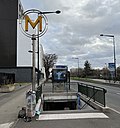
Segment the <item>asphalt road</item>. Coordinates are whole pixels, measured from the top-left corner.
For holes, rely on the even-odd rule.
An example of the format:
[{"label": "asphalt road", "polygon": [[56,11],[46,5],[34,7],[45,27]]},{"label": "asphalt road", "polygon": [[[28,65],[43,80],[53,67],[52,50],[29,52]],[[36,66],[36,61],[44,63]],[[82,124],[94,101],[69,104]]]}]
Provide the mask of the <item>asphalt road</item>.
[{"label": "asphalt road", "polygon": [[[102,84],[96,84],[92,83],[92,84],[87,82],[77,81],[70,81],[73,82],[80,82],[89,84],[100,87],[105,88],[107,90],[106,97],[106,102],[107,106],[114,110],[119,112],[120,114],[120,87],[116,87]],[[77,86],[71,86],[71,88],[75,89],[76,90],[77,90]]]},{"label": "asphalt road", "polygon": [[0,93],[0,125],[3,124],[10,122],[14,122],[17,118],[17,114],[22,107],[25,106],[26,101],[25,100],[25,93],[30,87],[31,86],[27,86],[23,87],[18,87],[15,91],[8,93]]}]

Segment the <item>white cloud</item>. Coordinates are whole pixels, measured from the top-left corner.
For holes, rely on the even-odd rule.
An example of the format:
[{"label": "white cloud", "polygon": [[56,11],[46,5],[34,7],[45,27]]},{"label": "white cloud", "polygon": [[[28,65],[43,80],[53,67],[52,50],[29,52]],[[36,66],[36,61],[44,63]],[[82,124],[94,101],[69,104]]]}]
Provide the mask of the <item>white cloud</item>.
[{"label": "white cloud", "polygon": [[42,37],[41,38],[41,42],[43,45],[44,49],[46,53],[56,53],[60,59],[59,58],[58,63],[62,63],[66,64],[71,67],[77,66],[75,61],[71,60],[72,56],[79,57],[80,59],[81,66],[82,68],[85,61],[85,60],[89,60],[93,68],[96,67],[103,67],[105,63],[113,62],[113,43],[111,38],[105,37],[99,37],[100,33],[109,34],[114,34],[115,36],[116,51],[117,65],[119,65],[120,63],[120,58],[119,60],[120,52],[120,45],[119,47],[120,37],[120,1],[118,0],[63,0],[58,0],[60,1],[54,0],[21,0],[25,10],[32,8],[36,8],[42,11],[50,11],[61,10],[61,14],[57,15],[55,14],[51,14],[47,15],[49,23],[48,30],[46,34]]}]

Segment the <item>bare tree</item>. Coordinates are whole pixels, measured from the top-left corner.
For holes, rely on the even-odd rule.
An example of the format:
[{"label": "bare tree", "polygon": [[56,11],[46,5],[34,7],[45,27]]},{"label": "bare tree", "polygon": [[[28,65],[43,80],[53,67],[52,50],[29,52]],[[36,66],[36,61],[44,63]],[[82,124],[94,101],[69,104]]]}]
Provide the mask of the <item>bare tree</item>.
[{"label": "bare tree", "polygon": [[52,68],[53,68],[54,64],[57,62],[58,56],[55,54],[44,54],[43,60],[46,74],[46,76],[47,80],[50,74],[49,69]]}]

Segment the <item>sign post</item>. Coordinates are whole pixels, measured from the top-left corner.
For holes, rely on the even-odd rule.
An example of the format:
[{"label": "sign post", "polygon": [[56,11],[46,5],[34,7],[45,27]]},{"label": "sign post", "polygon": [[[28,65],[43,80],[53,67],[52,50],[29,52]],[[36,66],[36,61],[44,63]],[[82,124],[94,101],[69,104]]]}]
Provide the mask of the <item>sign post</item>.
[{"label": "sign post", "polygon": [[[48,21],[46,16],[45,15],[45,14],[54,13],[58,14],[61,12],[58,10],[54,12],[42,12],[36,9],[31,9],[26,11],[22,14],[21,19],[21,23],[20,21],[21,27],[19,28],[21,28],[24,35],[30,38],[31,38],[32,42],[32,51],[33,49],[32,53],[33,51],[32,60],[33,71],[32,76],[33,74],[32,79],[32,93],[31,93],[30,92],[31,98],[32,96],[31,94],[35,94],[33,93],[36,91],[35,87],[36,79],[35,64],[35,42],[36,38],[38,38],[42,36],[46,33],[48,26]],[[31,27],[34,29],[37,25],[38,27],[38,32],[34,33],[29,31],[28,28]],[[35,97],[34,95],[32,101],[31,99],[29,100],[33,102],[30,102],[32,107],[31,108],[30,112],[35,111],[33,110],[34,108],[33,106],[35,105],[33,101],[35,101]],[[35,21],[31,20],[31,15],[33,18],[37,17],[37,19]],[[39,51],[36,52],[39,54]],[[39,72],[38,70],[38,75],[39,73]],[[34,116],[34,114],[31,115]],[[39,69],[39,67],[37,68]],[[33,16],[34,15],[36,16]],[[38,56],[39,58],[39,55]],[[38,64],[39,66],[39,63]],[[39,84],[39,81],[38,82]]]},{"label": "sign post", "polygon": [[[36,38],[38,38],[42,36],[46,33],[48,24],[47,19],[47,17],[38,10],[32,9],[33,10],[28,10],[24,12],[21,18],[22,19],[21,22],[21,28],[24,35],[30,38],[31,38],[32,42],[32,64],[33,68],[32,73],[32,90],[27,93],[27,98],[26,96],[27,104],[27,111],[26,115],[31,118],[32,117],[36,116],[35,115],[36,98],[36,93],[35,95],[36,87],[35,88],[36,83],[36,79],[35,64],[35,59],[36,61],[35,55],[36,51],[35,53],[35,44]],[[38,31],[39,32],[35,33],[28,31],[28,29],[30,26],[34,29],[38,24]],[[34,15],[33,14],[37,16],[37,18],[35,22],[30,19],[30,14]],[[38,51],[37,53],[39,53]],[[39,71],[38,72],[39,74]]]},{"label": "sign post", "polygon": [[[32,79],[32,91],[35,91],[36,75],[35,70],[35,52],[36,54],[35,49],[35,42],[36,38],[38,38],[42,36],[46,33],[48,26],[48,21],[46,16],[40,11],[35,9],[30,9],[32,10],[28,10],[24,12],[21,18],[21,28],[24,35],[30,38],[31,38],[32,42],[32,64],[33,68]],[[40,32],[34,33],[33,32],[29,31],[29,27],[32,27],[34,30],[37,25],[38,27],[38,31]],[[35,21],[31,20],[31,13],[33,17],[34,14],[34,17],[38,17],[37,18]],[[39,53],[38,51],[37,53]],[[39,71],[38,72],[39,74]]]},{"label": "sign post", "polygon": [[36,39],[34,33],[32,36],[32,46],[33,50],[32,61],[33,65],[32,63],[33,67],[33,73],[32,80],[33,78],[32,83],[32,91],[35,91],[35,81],[36,79],[35,75],[36,77],[35,72],[35,41]]}]

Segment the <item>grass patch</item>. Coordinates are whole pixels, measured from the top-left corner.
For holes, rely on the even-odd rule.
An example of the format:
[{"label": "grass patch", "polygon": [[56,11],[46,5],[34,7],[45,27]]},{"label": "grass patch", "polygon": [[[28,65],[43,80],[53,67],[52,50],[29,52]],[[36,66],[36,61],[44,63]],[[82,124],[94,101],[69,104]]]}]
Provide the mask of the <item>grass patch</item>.
[{"label": "grass patch", "polygon": [[98,81],[96,81],[89,78],[83,78],[75,77],[71,77],[71,80],[76,80],[86,82],[94,83],[98,84],[102,84],[104,82]]}]

